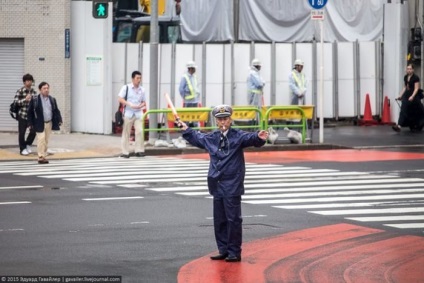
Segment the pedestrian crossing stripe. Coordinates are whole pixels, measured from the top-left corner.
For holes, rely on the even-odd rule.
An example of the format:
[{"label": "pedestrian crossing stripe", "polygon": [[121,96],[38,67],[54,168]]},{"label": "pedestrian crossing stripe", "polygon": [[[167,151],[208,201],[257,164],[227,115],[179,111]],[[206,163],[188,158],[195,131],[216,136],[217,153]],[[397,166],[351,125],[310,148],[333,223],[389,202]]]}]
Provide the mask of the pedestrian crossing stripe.
[{"label": "pedestrian crossing stripe", "polygon": [[415,220],[424,220],[424,215],[404,215],[400,216],[390,216],[392,217],[384,216],[364,217],[347,217],[346,219],[363,222],[376,222],[387,221],[391,221],[408,220],[406,221]]},{"label": "pedestrian crossing stripe", "polygon": [[[347,220],[365,223],[378,223],[385,226],[400,229],[424,229],[424,178],[405,178],[380,172],[376,174],[365,172],[344,172],[332,169],[321,169],[299,166],[288,166],[273,164],[262,164],[246,163],[245,193],[242,197],[242,203],[267,205],[279,209],[304,210],[314,214],[331,217],[341,217]],[[132,158],[128,159],[109,158],[58,160],[40,167],[32,162],[0,162],[0,174],[12,173],[21,176],[35,176],[48,179],[60,179],[73,182],[86,182],[93,184],[113,185],[134,190],[148,190],[160,193],[171,193],[191,197],[211,197],[208,192],[206,179],[210,161],[191,159],[187,160],[171,157],[148,157],[141,159]]]}]

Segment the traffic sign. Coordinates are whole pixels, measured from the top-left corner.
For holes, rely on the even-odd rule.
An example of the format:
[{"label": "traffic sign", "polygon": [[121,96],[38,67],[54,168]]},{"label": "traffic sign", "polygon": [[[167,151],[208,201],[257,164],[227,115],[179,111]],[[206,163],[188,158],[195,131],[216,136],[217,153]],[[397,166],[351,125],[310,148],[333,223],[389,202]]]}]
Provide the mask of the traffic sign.
[{"label": "traffic sign", "polygon": [[311,19],[314,20],[324,20],[324,10],[320,9],[321,10],[311,10]]},{"label": "traffic sign", "polygon": [[327,3],[328,0],[308,0],[309,3],[313,9],[320,9],[324,8],[324,7]]}]

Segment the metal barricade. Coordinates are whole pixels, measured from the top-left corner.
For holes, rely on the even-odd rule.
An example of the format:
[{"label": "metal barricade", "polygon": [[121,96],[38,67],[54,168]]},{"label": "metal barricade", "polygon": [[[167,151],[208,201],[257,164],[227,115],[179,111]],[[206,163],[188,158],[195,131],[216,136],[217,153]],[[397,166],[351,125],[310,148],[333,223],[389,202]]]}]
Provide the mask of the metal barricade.
[{"label": "metal barricade", "polygon": [[[308,127],[307,122],[308,119],[313,119],[314,109],[314,105],[300,105],[298,106],[270,106],[267,110],[265,107],[261,110],[265,112],[264,117],[264,129],[268,129],[268,125],[270,120],[282,120],[286,121],[286,124],[274,124],[272,125],[278,127],[297,128],[302,128],[302,143],[304,143],[306,139],[306,135]],[[300,119],[300,124],[287,124],[287,121],[293,120],[295,119]],[[311,127],[311,135],[310,140],[312,140],[313,131],[313,127]]]}]

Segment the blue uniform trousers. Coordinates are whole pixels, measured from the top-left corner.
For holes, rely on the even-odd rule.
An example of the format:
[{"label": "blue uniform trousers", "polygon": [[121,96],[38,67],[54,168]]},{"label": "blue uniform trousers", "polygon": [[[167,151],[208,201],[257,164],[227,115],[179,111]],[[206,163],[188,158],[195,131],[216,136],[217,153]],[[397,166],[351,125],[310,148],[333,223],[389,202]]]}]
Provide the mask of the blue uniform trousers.
[{"label": "blue uniform trousers", "polygon": [[213,206],[214,226],[216,243],[220,254],[227,254],[231,256],[241,257],[242,231],[241,202],[241,196],[228,197],[214,196],[213,199]]}]

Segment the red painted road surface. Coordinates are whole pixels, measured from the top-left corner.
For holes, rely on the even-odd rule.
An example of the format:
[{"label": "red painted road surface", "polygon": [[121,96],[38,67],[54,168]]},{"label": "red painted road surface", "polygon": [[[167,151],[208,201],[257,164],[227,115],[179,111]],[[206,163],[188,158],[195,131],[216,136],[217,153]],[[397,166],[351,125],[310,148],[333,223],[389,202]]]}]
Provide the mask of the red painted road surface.
[{"label": "red painted road surface", "polygon": [[379,283],[386,282],[409,283],[424,283],[424,237],[400,235],[380,230],[348,224],[337,224],[287,233],[273,238],[259,240],[243,244],[242,261],[238,263],[227,263],[223,261],[211,261],[208,255],[190,262],[181,268],[178,275],[178,282],[212,282],[245,283],[276,282],[310,282],[323,283],[342,282]]},{"label": "red painted road surface", "polygon": [[[424,237],[394,234],[390,232],[348,224],[338,224],[291,232],[267,239],[263,239],[248,243],[243,243],[242,262],[238,263],[227,263],[223,261],[212,261],[207,255],[188,263],[180,269],[177,281],[183,283],[198,282],[224,283],[297,282],[336,283],[340,282],[357,283],[380,283],[385,282],[408,283],[424,283]],[[401,160],[424,160],[424,153],[389,152],[366,150],[309,150],[311,151],[245,152],[246,162],[281,164],[299,162],[323,161],[344,162],[355,162]],[[195,159],[209,159],[208,154],[183,154],[180,158]]]},{"label": "red painted road surface", "polygon": [[[329,161],[338,162],[354,162],[377,161],[404,160],[424,160],[424,153],[396,152],[389,152],[369,150],[361,150],[347,149],[345,150],[318,150],[296,151],[280,151],[258,152],[245,152],[245,157],[247,162],[262,163],[287,163],[312,161],[321,162]],[[209,155],[205,153],[206,154],[184,154],[180,156],[182,158],[209,159]]]}]

